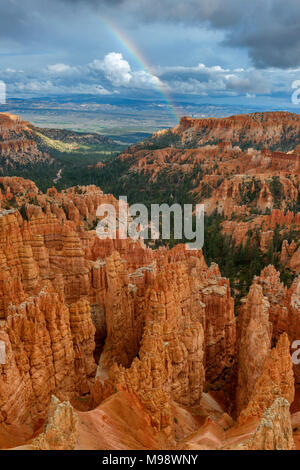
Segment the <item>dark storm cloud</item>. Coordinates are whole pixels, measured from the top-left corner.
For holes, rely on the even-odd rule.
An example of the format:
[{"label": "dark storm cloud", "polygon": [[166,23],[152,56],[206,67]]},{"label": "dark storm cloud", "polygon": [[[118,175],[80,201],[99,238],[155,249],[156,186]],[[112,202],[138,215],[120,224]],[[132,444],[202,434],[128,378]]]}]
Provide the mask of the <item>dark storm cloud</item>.
[{"label": "dark storm cloud", "polygon": [[2,0],[0,20],[0,37],[5,39],[18,37],[27,32],[29,23],[33,24],[30,20],[30,12],[20,5],[13,2],[5,2]]},{"label": "dark storm cloud", "polygon": [[233,47],[243,47],[248,49],[248,53],[256,67],[263,68],[268,66],[282,68],[296,67],[300,65],[300,24],[281,25],[270,24],[265,27],[252,33],[242,36],[236,32],[231,32],[223,44]]},{"label": "dark storm cloud", "polygon": [[255,66],[259,68],[270,67],[286,68],[300,66],[300,0],[254,0],[250,1],[240,0],[153,0],[145,0],[58,0],[62,3],[89,5],[100,9],[106,6],[113,10],[116,6],[132,17],[137,17],[146,23],[157,22],[181,23],[194,26],[205,26],[226,32],[223,44],[230,47],[246,49]]},{"label": "dark storm cloud", "polygon": [[[61,2],[52,2],[45,0],[26,0],[22,1],[18,0],[0,0],[1,9],[0,20],[0,38],[7,41],[18,42],[23,45],[34,40],[38,40],[42,41],[47,32],[44,28],[46,18],[49,22],[53,16],[57,18],[59,11],[62,6]],[[51,28],[53,32],[53,25],[51,21]]]},{"label": "dark storm cloud", "polygon": [[[0,26],[0,38],[13,41],[19,41],[24,43],[50,37],[50,31],[55,31],[59,23],[67,22],[72,23],[72,19],[88,9],[97,9],[99,13],[110,14],[113,19],[117,19],[123,22],[168,23],[180,23],[188,26],[201,27],[224,31],[225,37],[223,44],[235,48],[246,49],[254,65],[259,68],[271,66],[281,68],[296,67],[300,65],[300,0],[249,0],[150,0],[106,0],[0,0],[1,5]],[[49,31],[45,30],[47,20],[49,24]]]},{"label": "dark storm cloud", "polygon": [[[80,21],[83,16],[93,15],[95,8],[101,12],[116,8],[120,4],[124,3],[123,0],[12,0],[0,0],[0,47],[4,48],[7,44],[12,48],[16,43],[23,51],[28,44],[30,48],[34,44],[41,49],[46,46],[50,46],[54,51],[58,44],[60,45],[65,41],[72,46],[72,38],[85,33],[84,29],[77,29],[80,25]],[[90,35],[94,31],[89,31]]]},{"label": "dark storm cloud", "polygon": [[179,22],[192,25],[207,25],[212,28],[224,30],[226,34],[224,44],[231,47],[246,48],[255,66],[259,68],[270,67],[284,68],[300,66],[300,0],[254,0],[250,1],[236,0],[189,0],[176,2],[169,0],[162,1],[152,0],[151,2],[145,1],[142,8],[140,3],[140,13],[146,21],[164,21]]},{"label": "dark storm cloud", "polygon": [[287,68],[291,67],[293,68],[300,65],[300,4],[299,0],[271,0],[262,3],[260,7],[258,6],[255,11],[256,15],[250,18],[246,15],[241,20],[236,29],[231,29],[228,34],[224,44],[234,47],[243,47],[248,49],[248,52],[255,66],[259,68],[270,67]]}]

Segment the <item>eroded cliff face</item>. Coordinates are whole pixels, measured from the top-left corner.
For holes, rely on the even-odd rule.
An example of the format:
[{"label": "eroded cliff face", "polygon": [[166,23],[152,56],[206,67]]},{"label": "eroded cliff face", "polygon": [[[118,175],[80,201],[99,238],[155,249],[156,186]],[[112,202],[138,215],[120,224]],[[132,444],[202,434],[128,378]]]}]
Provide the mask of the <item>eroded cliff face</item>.
[{"label": "eroded cliff face", "polygon": [[52,161],[49,155],[40,151],[37,146],[36,142],[33,137],[33,133],[29,123],[14,115],[6,113],[0,113],[0,158],[5,166],[13,167],[19,164],[24,165],[29,164],[33,164],[41,162],[47,162],[49,165]]},{"label": "eroded cliff face", "polygon": [[252,437],[247,441],[231,448],[233,449],[246,450],[294,450],[295,448],[293,437],[290,414],[289,410],[290,404],[285,398],[277,398],[269,408],[265,411],[259,424]]},{"label": "eroded cliff face", "polygon": [[173,133],[180,135],[182,142],[186,144],[190,142],[199,146],[216,141],[225,142],[239,145],[252,143],[254,147],[259,145],[266,148],[271,147],[281,147],[283,140],[286,144],[290,139],[294,148],[297,143],[297,139],[299,139],[300,125],[299,115],[284,112],[274,113],[269,111],[264,113],[256,113],[245,115],[240,115],[224,118],[195,119],[187,117],[183,117],[177,127],[172,130]]},{"label": "eroded cliff face", "polygon": [[61,403],[54,395],[52,397],[48,413],[43,432],[31,442],[30,448],[34,450],[74,450],[77,444],[78,436],[78,419],[77,415],[69,402],[65,402]]},{"label": "eroded cliff face", "polygon": [[[148,412],[154,427],[170,435],[173,427],[173,418],[170,410],[172,399],[182,405],[191,406],[199,403],[205,382],[205,368],[208,372],[206,380],[215,382],[232,365],[235,341],[235,321],[228,283],[214,266],[208,270],[200,251],[193,256],[188,256],[183,247],[178,246],[165,255],[157,259],[153,265],[144,270],[144,274],[141,280],[141,271],[128,275],[117,251],[106,259],[108,290],[105,308],[108,328],[106,342],[99,362],[98,377],[102,380],[104,389],[99,397],[106,396],[108,388],[136,392]],[[211,312],[215,308],[214,316]],[[109,377],[106,384],[105,377]]]},{"label": "eroded cliff face", "polygon": [[255,283],[251,288],[245,303],[242,306],[239,313],[239,331],[237,348],[238,350],[238,376],[236,405],[238,414],[246,407],[253,392],[254,387],[263,370],[264,363],[271,347],[271,340],[272,328],[268,314],[269,304],[263,295],[262,288]]},{"label": "eroded cliff face", "polygon": [[[218,119],[195,119],[184,117],[175,128],[157,132],[149,139],[130,148],[117,157],[121,173],[116,184],[121,182],[124,191],[132,194],[133,199],[151,202],[158,197],[165,198],[165,186],[167,186],[169,199],[172,203],[174,195],[179,200],[204,204],[209,223],[215,220],[221,221],[221,236],[224,243],[230,238],[232,248],[236,253],[245,246],[256,249],[257,256],[264,259],[263,265],[271,262],[292,278],[300,272],[299,238],[300,234],[299,212],[300,188],[299,116],[291,113],[274,113],[257,113]],[[247,292],[240,286],[236,286],[235,298],[239,300]],[[237,262],[236,271],[227,275],[231,277],[238,277],[239,267]],[[142,181],[141,187],[135,191],[136,181]],[[107,186],[111,191],[116,187],[113,182]],[[247,282],[247,291],[252,280]],[[106,169],[111,168],[108,162]],[[266,262],[267,255],[271,259]]]},{"label": "eroded cliff face", "polygon": [[176,191],[185,180],[186,195],[204,204],[207,215],[217,211],[229,219],[241,215],[245,220],[250,214],[257,213],[265,214],[274,209],[288,210],[297,206],[299,191],[300,153],[299,152],[299,115],[281,112],[275,113],[270,112],[236,116],[220,119],[211,118],[203,119],[182,118],[178,126],[169,130],[159,131],[149,140],[132,147],[118,157],[119,162],[126,165],[126,174],[130,170],[124,187],[132,185],[137,175],[141,175],[147,186],[154,191],[160,191],[158,182],[162,180],[168,181],[170,192]]},{"label": "eroded cliff face", "polygon": [[[268,314],[273,327],[272,332],[273,344],[277,342],[284,331],[287,334],[291,345],[291,355],[298,346],[293,346],[294,341],[298,340],[300,334],[298,321],[299,317],[300,299],[300,282],[299,277],[296,278],[289,289],[281,283],[279,274],[274,267],[270,265],[263,269],[259,277],[258,276],[255,280],[261,287],[266,300],[267,299],[269,303]],[[300,378],[299,373],[299,368],[296,363],[294,366],[295,381],[298,387]]]},{"label": "eroded cliff face", "polygon": [[[291,211],[285,211],[281,209],[273,209],[269,215],[260,215],[252,216],[249,221],[233,220],[227,220],[222,223],[222,229],[223,233],[232,236],[237,245],[245,244],[247,240],[248,231],[257,232],[260,240],[260,246],[263,252],[266,252],[268,248],[268,243],[272,240],[274,231],[277,227],[283,234],[289,227],[293,227],[296,231],[300,229],[300,213],[294,213]],[[282,263],[288,267],[292,267],[292,263],[297,267],[296,256],[294,262],[291,262],[291,259],[297,250],[297,243],[293,240],[290,244],[285,240],[284,240],[281,247],[280,259]]]},{"label": "eroded cliff face", "polygon": [[91,314],[90,289],[90,269],[86,265],[81,241],[76,232],[66,228],[51,212],[38,212],[38,217],[33,216],[25,222],[18,211],[2,211],[0,219],[1,279],[1,341],[5,342],[6,356],[5,364],[1,365],[1,381],[0,420],[3,425],[26,425],[33,430],[45,416],[51,395],[55,394],[64,401],[90,392],[90,384],[94,379],[96,367],[93,355],[95,348],[94,336],[95,332]]},{"label": "eroded cliff face", "polygon": [[1,367],[1,377],[0,386],[1,392],[0,409],[1,423],[10,424],[17,423],[35,427],[44,416],[51,396],[53,392],[63,399],[69,399],[75,396],[89,391],[89,381],[93,379],[96,367],[93,357],[94,346],[94,328],[90,313],[90,302],[80,291],[67,304],[68,289],[64,288],[64,275],[55,277],[41,236],[35,258],[30,243],[32,239],[36,248],[35,237],[30,237],[28,227],[23,232],[19,225],[17,213],[3,213],[1,217],[1,260],[2,264],[1,295],[1,339],[6,345],[6,361]]},{"label": "eroded cliff face", "polygon": [[291,357],[289,353],[290,351],[290,343],[285,332],[279,339],[276,347],[270,350],[267,355],[263,364],[260,374],[255,383],[246,406],[241,412],[237,422],[242,423],[248,420],[261,417],[265,409],[271,405],[276,398],[284,397],[291,405],[294,399],[294,377]]},{"label": "eroded cliff face", "polygon": [[294,399],[294,382],[297,381],[298,368],[294,367],[296,376],[294,379],[293,365],[290,350],[290,343],[297,334],[289,324],[289,314],[290,304],[288,291],[280,281],[279,274],[273,266],[268,266],[262,272],[260,276],[255,278],[247,297],[242,300],[242,304],[239,310],[238,321],[238,339],[236,348],[237,364],[236,412],[240,423],[244,422],[255,417],[260,417],[265,409],[278,397],[285,397],[291,405]]},{"label": "eroded cliff face", "polygon": [[[25,426],[29,434],[35,430],[45,418],[52,395],[56,395],[61,401],[74,400],[86,396],[96,405],[119,389],[136,393],[156,432],[163,431],[164,435],[173,439],[173,417],[171,409],[173,401],[190,407],[200,401],[205,381],[205,367],[209,381],[219,378],[231,364],[234,353],[235,335],[235,321],[228,281],[221,277],[217,265],[207,268],[201,252],[195,252],[192,256],[180,246],[170,251],[165,249],[154,252],[141,244],[134,244],[142,254],[140,261],[131,259],[132,241],[120,239],[120,253],[104,241],[101,247],[94,231],[84,231],[83,219],[93,215],[101,201],[114,200],[94,188],[57,194],[53,190],[44,205],[45,198],[32,183],[13,178],[4,180],[6,192],[16,194],[19,206],[34,194],[38,203],[26,205],[26,220],[17,209],[2,211],[0,219],[1,286],[0,299],[1,324],[0,339],[5,343],[6,361],[1,367],[0,398],[0,417],[5,437],[9,426]],[[99,364],[96,378],[95,338],[99,341],[98,348]],[[66,206],[72,197],[73,210],[60,212],[60,204]],[[105,259],[97,257],[99,249]],[[140,265],[145,261],[152,263],[147,266]]]},{"label": "eroded cliff face", "polygon": [[[187,149],[167,148],[151,150],[143,149],[131,149],[131,153],[124,153],[118,157],[120,161],[128,164],[132,175],[143,173],[149,184],[154,190],[160,177],[177,180],[179,186],[184,173],[188,181],[189,196],[206,205],[206,212],[210,214],[217,210],[228,218],[239,215],[247,216],[254,211],[264,214],[268,211],[279,208],[287,210],[291,207],[296,207],[299,191],[300,158],[299,151],[295,153],[273,152],[266,150],[257,150],[250,148],[244,151],[239,147],[224,150],[220,145],[207,145],[199,148]],[[279,187],[281,192],[276,192]]]},{"label": "eroded cliff face", "polygon": [[[297,312],[299,308],[299,283],[296,279],[290,289],[284,288],[274,267],[269,266],[255,279],[248,295],[242,302],[237,323],[229,281],[221,276],[218,266],[213,263],[208,268],[201,251],[187,251],[182,244],[172,249],[151,250],[142,243],[129,240],[100,240],[94,231],[96,209],[101,202],[111,202],[116,206],[116,199],[93,186],[72,188],[59,193],[52,188],[46,195],[39,192],[34,184],[21,178],[3,178],[3,202],[12,194],[20,210],[0,210],[0,341],[5,342],[6,362],[0,365],[0,447],[5,448],[23,444],[40,449],[73,448],[98,448],[102,445],[113,448],[229,448],[240,443],[251,448],[291,448],[286,400],[290,403],[294,401],[294,372],[297,382],[298,372],[290,357],[290,342],[297,338]],[[273,402],[279,410],[269,433],[264,421],[267,408],[273,416]],[[132,430],[128,427],[131,412],[134,423],[145,428],[147,432]],[[245,433],[251,441],[245,444]]]}]

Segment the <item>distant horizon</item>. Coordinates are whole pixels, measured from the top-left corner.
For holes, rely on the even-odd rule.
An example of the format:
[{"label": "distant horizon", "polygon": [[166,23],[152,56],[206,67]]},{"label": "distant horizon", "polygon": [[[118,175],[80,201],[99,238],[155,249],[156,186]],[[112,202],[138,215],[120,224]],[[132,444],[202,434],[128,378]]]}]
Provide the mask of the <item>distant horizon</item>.
[{"label": "distant horizon", "polygon": [[133,141],[129,138],[128,143],[132,143],[149,135],[158,130],[175,126],[183,116],[194,118],[220,118],[259,112],[288,112],[296,114],[300,114],[300,108],[294,105],[283,107],[274,104],[267,106],[250,104],[216,103],[214,99],[210,102],[194,103],[184,100],[175,102],[178,116],[178,121],[171,116],[167,105],[161,100],[150,100],[139,98],[101,97],[94,95],[72,95],[47,96],[24,98],[8,98],[6,104],[0,105],[0,112],[15,114],[39,127],[47,127],[68,129],[81,132],[94,132],[116,138],[129,134],[136,135]]}]

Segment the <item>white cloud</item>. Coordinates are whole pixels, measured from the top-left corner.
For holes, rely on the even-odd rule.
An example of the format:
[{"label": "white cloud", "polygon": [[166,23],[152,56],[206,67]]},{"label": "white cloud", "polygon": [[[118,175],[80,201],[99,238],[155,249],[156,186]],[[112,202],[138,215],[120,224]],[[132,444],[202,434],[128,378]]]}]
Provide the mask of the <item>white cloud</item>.
[{"label": "white cloud", "polygon": [[264,77],[257,71],[251,70],[252,71],[240,73],[240,75],[232,74],[226,76],[227,83],[226,84],[226,89],[237,92],[242,93],[249,94],[269,94],[271,90],[269,85]]},{"label": "white cloud", "polygon": [[299,69],[289,69],[287,81],[287,72],[271,68],[262,72],[252,67],[247,69],[234,67],[230,69],[220,65],[206,65],[202,63],[191,67],[179,66],[156,67],[152,73],[146,70],[134,70],[131,65],[120,52],[111,52],[100,59],[96,59],[87,64],[79,65],[69,65],[65,63],[55,63],[41,69],[36,69],[36,75],[19,70],[7,69],[0,71],[0,80],[5,82],[9,93],[15,96],[22,94],[43,95],[50,94],[83,93],[106,95],[117,93],[141,97],[146,92],[159,89],[164,89],[168,92],[175,95],[222,96],[242,95],[251,98],[255,96],[276,94],[289,97],[291,93],[291,84],[293,80],[299,79]]},{"label": "white cloud", "polygon": [[110,95],[111,93],[111,92],[107,90],[103,87],[101,85],[97,85],[95,88],[95,92],[98,94],[105,95]]},{"label": "white cloud", "polygon": [[55,63],[57,64],[49,65],[48,64],[47,70],[52,73],[57,74],[59,74],[69,72],[75,69],[75,68],[63,63]]},{"label": "white cloud", "polygon": [[128,61],[124,59],[122,53],[112,52],[107,54],[102,61],[96,59],[89,65],[92,70],[96,71],[100,71],[104,73],[106,79],[110,81],[112,85],[118,87],[147,88],[151,88],[163,85],[159,78],[144,70],[137,71],[133,71]]},{"label": "white cloud", "polygon": [[30,81],[12,83],[9,87],[10,91],[15,93],[19,92],[23,94],[58,94],[69,93],[92,94],[109,95],[113,93],[105,88],[101,85],[97,84],[79,83],[75,83],[72,85],[66,85],[58,83],[54,83],[50,80],[28,80]]},{"label": "white cloud", "polygon": [[194,67],[174,66],[176,67],[162,67],[158,68],[157,73],[160,79],[167,84],[171,92],[183,94],[217,94],[232,95],[232,93],[245,95],[246,93],[257,94],[269,94],[271,91],[271,84],[267,78],[258,71],[252,68],[246,70],[243,68],[236,68],[232,70],[223,67],[219,65],[209,66],[201,63]]},{"label": "white cloud", "polygon": [[99,70],[103,71],[106,77],[113,85],[118,86],[124,86],[128,85],[132,78],[131,68],[129,63],[123,59],[122,53],[111,52],[105,56],[104,61],[94,60],[92,66],[95,70]]},{"label": "white cloud", "polygon": [[55,90],[55,86],[53,84],[50,80],[44,81],[35,80],[31,80],[27,82],[21,82],[16,85],[16,87],[19,91],[24,92],[34,92],[32,93],[41,92],[48,92],[46,93],[52,92]]},{"label": "white cloud", "polygon": [[223,69],[220,65],[216,65],[214,66],[208,67],[204,64],[200,63],[202,64],[198,64],[198,66],[194,68],[194,70],[203,71],[210,73],[215,73],[220,72],[222,73],[230,71],[227,69]]},{"label": "white cloud", "polygon": [[143,71],[137,71],[132,73],[132,77],[131,82],[132,85],[137,88],[146,87],[148,88],[160,86],[162,88],[163,84],[158,77],[147,72],[142,70]]}]

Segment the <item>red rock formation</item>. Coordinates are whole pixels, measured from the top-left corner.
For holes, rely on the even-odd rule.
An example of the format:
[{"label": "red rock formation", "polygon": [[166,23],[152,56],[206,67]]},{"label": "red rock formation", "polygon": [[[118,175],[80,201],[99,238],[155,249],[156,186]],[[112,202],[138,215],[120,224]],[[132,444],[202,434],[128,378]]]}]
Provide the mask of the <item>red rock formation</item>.
[{"label": "red rock formation", "polygon": [[30,447],[34,450],[74,450],[78,439],[78,418],[69,402],[60,403],[58,399],[54,396],[52,397],[43,433],[33,440]]},{"label": "red rock formation", "polygon": [[[283,439],[281,431],[289,426],[285,407],[277,403],[279,417],[273,420],[270,433],[264,424],[257,428],[259,420],[278,397],[293,401],[294,382],[289,341],[298,339],[299,281],[295,280],[289,290],[283,286],[275,269],[269,265],[255,280],[239,311],[237,341],[233,301],[228,280],[222,277],[216,264],[207,267],[201,251],[187,251],[182,244],[172,249],[151,250],[142,243],[129,240],[100,240],[93,229],[97,207],[102,201],[117,204],[115,199],[93,186],[72,188],[59,193],[52,188],[45,196],[34,185],[21,178],[3,178],[2,203],[14,196],[17,207],[25,206],[27,221],[18,210],[0,211],[0,341],[5,342],[6,362],[0,365],[0,447],[11,447],[27,441],[30,448],[74,448],[73,421],[76,411],[56,403],[42,434],[30,444],[29,439],[44,421],[53,393],[61,401],[71,401],[72,405],[82,410],[77,448],[98,448],[99,442],[112,448],[165,448],[183,443],[184,448],[231,448],[242,443],[244,448],[276,448],[280,445],[290,448],[291,438]],[[277,226],[300,222],[293,214],[274,211],[269,215],[256,217],[266,234]],[[124,420],[129,418],[128,406],[132,410],[133,422],[146,427],[149,436],[129,430]],[[228,414],[228,397],[234,400],[239,418],[236,424]],[[282,259],[290,261],[294,246],[284,244]],[[220,401],[218,407],[203,391],[204,387],[214,391],[214,397]],[[192,411],[201,409],[198,422]],[[227,144],[219,149],[232,151]],[[109,434],[105,439],[98,429]],[[294,366],[296,381],[300,377]],[[89,434],[93,443],[88,447]],[[236,404],[234,398],[236,374]],[[121,428],[115,431],[115,422]],[[95,357],[99,364],[96,372]],[[245,443],[246,434],[251,441]]]},{"label": "red rock formation", "polygon": [[[247,216],[244,221],[234,220],[227,220],[222,223],[222,230],[223,234],[230,235],[237,245],[245,245],[249,235],[252,242],[257,235],[260,241],[260,249],[265,253],[269,248],[274,235],[274,230],[277,226],[279,229],[279,233],[283,234],[290,228],[294,230],[300,230],[299,217],[300,213],[295,214],[289,211],[285,213],[283,210],[273,209],[270,215]],[[284,240],[282,246],[280,256],[281,263],[293,271],[297,273],[299,269],[299,252],[297,247],[297,243],[293,240],[289,246],[287,240]]]},{"label": "red rock formation", "polygon": [[285,332],[279,339],[276,347],[271,350],[266,357],[259,376],[255,383],[247,405],[242,411],[239,417],[239,423],[241,423],[261,417],[265,409],[269,407],[276,398],[284,397],[291,405],[294,399],[294,381],[293,366],[290,354],[290,345],[287,334]]},{"label": "red rock formation", "polygon": [[[273,326],[273,340],[276,341],[283,332],[287,333],[291,344],[300,337],[299,322],[300,298],[300,282],[299,277],[295,279],[289,290],[280,281],[279,274],[273,266],[268,266],[262,271],[260,276],[256,278],[256,282],[262,286],[264,296],[268,299],[270,305],[268,314]],[[299,366],[295,364],[294,367],[294,371],[296,384],[300,384],[300,373]]]},{"label": "red rock formation", "polygon": [[[186,437],[177,443],[176,449],[181,450],[286,450],[290,450],[295,449],[289,409],[289,402],[282,397],[275,399],[269,408],[265,410],[260,420],[255,419],[252,423],[242,424],[234,424],[224,412],[222,415],[222,408],[211,397],[207,396],[203,401],[203,405],[198,409],[198,412],[204,422],[198,430],[190,432]],[[188,424],[190,420],[187,415],[184,420]]]},{"label": "red rock formation", "polygon": [[106,259],[106,264],[107,294],[105,300],[105,305],[107,332],[107,338],[105,346],[100,362],[100,366],[106,369],[115,362],[128,368],[138,351],[137,342],[137,333],[135,329],[134,318],[133,299],[130,292],[128,274],[125,269],[119,254],[115,251],[111,256]]},{"label": "red rock formation", "polygon": [[46,161],[50,164],[52,160],[48,155],[39,151],[33,136],[32,130],[29,123],[16,116],[10,114],[0,113],[0,158],[4,161],[4,165],[10,166],[14,167],[17,164],[25,165],[35,163],[42,161]]},{"label": "red rock formation", "polygon": [[[222,278],[216,266],[207,269],[200,251],[197,257],[188,255],[177,246],[176,248],[157,260],[158,265],[145,270],[136,287],[129,283],[129,278],[117,252],[106,260],[106,266],[108,293],[105,304],[108,332],[105,346],[99,362],[98,375],[105,384],[106,390],[97,392],[100,398],[107,393],[107,387],[111,389],[134,391],[139,397],[149,415],[154,426],[169,436],[173,428],[170,399],[185,405],[191,405],[199,402],[204,384],[204,351],[208,382],[221,378],[224,370],[231,367],[235,341],[235,321],[233,311],[233,302],[230,296],[228,283]],[[136,282],[136,272],[130,276],[130,283]],[[108,373],[108,367],[115,362]],[[204,343],[204,330],[206,334]]]},{"label": "red rock formation", "polygon": [[180,135],[182,142],[187,143],[196,141],[198,146],[212,142],[218,141],[236,143],[247,143],[251,142],[253,146],[262,145],[265,147],[278,145],[280,148],[281,140],[286,137],[292,141],[299,136],[300,128],[300,124],[299,115],[285,112],[272,113],[274,112],[267,112],[265,113],[257,113],[220,118],[195,119],[187,117],[183,117],[178,125],[171,131],[176,135]]},{"label": "red rock formation", "polygon": [[[55,290],[59,285],[58,276],[54,278],[49,261],[49,255],[45,247],[42,234],[33,236],[28,227],[22,232],[19,227],[17,213],[4,213],[0,219],[0,241],[2,272],[1,279],[1,338],[6,344],[6,363],[1,366],[0,398],[0,423],[25,424],[32,428],[44,417],[52,392],[63,399],[68,399],[82,393],[87,393],[90,388],[89,381],[93,379],[95,374],[95,365],[93,357],[94,345],[94,329],[90,313],[90,306],[86,298],[81,295],[80,291],[72,298],[73,302],[68,308],[64,295],[65,288]],[[64,285],[64,278],[62,277],[62,288]]]},{"label": "red rock formation", "polygon": [[247,297],[244,301],[239,313],[238,326],[238,374],[237,387],[236,406],[238,414],[246,407],[253,392],[257,380],[260,376],[262,372],[265,360],[270,350],[272,329],[268,314],[269,304],[263,296],[262,288],[255,283],[251,288]]},{"label": "red rock formation", "polygon": [[[46,213],[34,210],[28,220],[23,222],[18,211],[3,212],[0,222],[1,276],[1,340],[6,343],[7,362],[0,368],[8,380],[1,382],[0,416],[3,425],[20,426],[24,425],[33,430],[44,417],[52,394],[56,394],[61,400],[71,399],[94,390],[92,383],[95,375],[95,364],[93,359],[95,326],[91,323],[93,318],[103,342],[107,335],[100,362],[99,375],[102,381],[106,380],[106,369],[113,366],[110,378],[98,397],[109,396],[115,386],[137,393],[154,426],[170,437],[173,427],[171,407],[172,399],[185,405],[199,402],[204,384],[204,360],[208,371],[207,381],[222,376],[222,371],[230,366],[234,352],[235,324],[228,282],[222,278],[215,265],[208,270],[200,252],[187,253],[182,247],[154,252],[140,245],[141,261],[151,260],[152,264],[129,274],[119,254],[115,253],[104,262],[86,259],[83,245],[92,246],[71,221],[63,224],[47,207]],[[122,240],[124,257],[130,260],[131,244]],[[138,259],[128,264],[131,271],[138,263]]]},{"label": "red rock formation", "polygon": [[299,248],[294,240],[289,244],[286,240],[284,240],[282,246],[280,257],[280,260],[282,264],[289,268],[293,271],[298,274],[300,273],[300,248]]},{"label": "red rock formation", "polygon": [[295,446],[294,445],[290,414],[289,410],[290,404],[285,398],[276,398],[272,405],[264,412],[261,420],[253,436],[247,441],[234,447],[234,449],[245,450],[293,450]]}]

